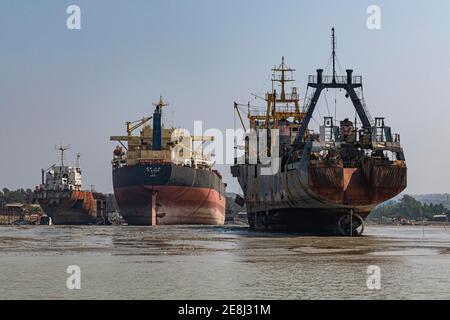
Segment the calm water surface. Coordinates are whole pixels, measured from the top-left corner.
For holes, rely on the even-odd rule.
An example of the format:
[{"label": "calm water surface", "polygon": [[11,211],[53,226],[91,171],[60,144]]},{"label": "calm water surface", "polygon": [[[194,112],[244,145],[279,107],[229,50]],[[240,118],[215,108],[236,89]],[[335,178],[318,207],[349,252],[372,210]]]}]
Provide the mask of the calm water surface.
[{"label": "calm water surface", "polygon": [[[313,237],[303,237],[293,234],[264,233],[252,232],[243,227],[230,226],[220,227],[174,226],[142,227],[108,227],[86,226],[81,227],[35,226],[18,227],[0,226],[0,299],[260,299],[450,299],[450,229],[442,227],[390,227],[368,226],[364,237],[357,238]],[[81,269],[81,290],[67,290],[66,285],[66,270],[69,265],[78,265]],[[368,265],[377,265],[382,269],[381,290],[371,291],[366,287]]]}]

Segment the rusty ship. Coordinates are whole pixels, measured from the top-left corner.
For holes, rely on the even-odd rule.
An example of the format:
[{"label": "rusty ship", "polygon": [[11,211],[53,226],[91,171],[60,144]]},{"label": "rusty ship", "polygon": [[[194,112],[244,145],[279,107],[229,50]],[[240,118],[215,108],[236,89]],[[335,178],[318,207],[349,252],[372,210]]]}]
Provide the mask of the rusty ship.
[{"label": "rusty ship", "polygon": [[41,184],[35,190],[33,194],[33,202],[38,202],[46,215],[51,218],[52,223],[56,225],[78,225],[101,224],[108,224],[106,195],[92,191],[86,191],[82,190],[82,171],[80,167],[80,155],[77,153],[77,160],[75,166],[67,166],[64,162],[64,152],[70,148],[66,146],[60,146],[60,165],[53,165],[47,169],[42,169]]},{"label": "rusty ship", "polygon": [[[267,103],[262,111],[255,112],[253,106],[235,103],[234,107],[246,132],[243,146],[234,146],[242,154],[235,154],[235,163],[231,168],[232,175],[237,178],[243,191],[249,224],[252,229],[301,232],[306,234],[355,236],[363,234],[365,219],[377,205],[396,196],[407,187],[407,168],[399,134],[393,134],[383,118],[372,119],[364,99],[362,77],[353,75],[353,70],[349,69],[342,75],[338,75],[336,68],[336,41],[333,27],[332,32],[332,52],[327,70],[332,69],[331,75],[326,75],[323,69],[318,69],[316,75],[309,76],[305,98],[302,105],[296,87],[287,92],[286,84],[292,82],[295,69],[287,67],[283,59],[281,65],[273,69],[272,88],[262,99]],[[321,95],[326,95],[328,91],[341,92],[350,100],[355,110],[353,122],[347,118],[339,122],[332,116],[323,117],[323,123],[313,117]],[[245,127],[242,112],[248,113],[250,131]],[[311,127],[311,119],[316,122],[317,134]],[[278,93],[274,85],[281,87]]]},{"label": "rusty ship", "polygon": [[[204,144],[212,141],[214,137],[198,136],[192,136],[181,129],[173,128],[165,128],[162,122],[163,108],[167,106],[161,97],[154,110],[153,115],[134,122],[127,122],[127,136],[112,136],[111,140],[119,143],[113,153],[112,169],[114,193],[121,215],[129,225],[176,225],[180,224],[197,225],[223,225],[225,221],[225,185],[219,172],[213,169],[213,163],[209,154],[204,154],[203,149]],[[132,135],[136,129],[140,129],[140,134]],[[152,119],[152,126],[148,124]]]}]

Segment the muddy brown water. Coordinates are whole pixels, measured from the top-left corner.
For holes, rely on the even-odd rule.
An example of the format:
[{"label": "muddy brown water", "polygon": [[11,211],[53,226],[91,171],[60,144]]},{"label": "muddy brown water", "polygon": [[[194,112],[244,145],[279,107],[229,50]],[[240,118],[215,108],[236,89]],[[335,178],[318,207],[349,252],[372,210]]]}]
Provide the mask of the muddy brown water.
[{"label": "muddy brown water", "polygon": [[[450,229],[442,227],[406,227],[368,226],[364,237],[352,238],[322,237],[302,237],[296,234],[250,232],[247,228],[235,226],[215,227],[202,226],[112,227],[84,226],[80,227],[56,226],[1,226],[0,231],[0,299],[7,299],[450,299]],[[66,270],[69,265],[78,265],[81,271],[81,290],[69,290],[66,286],[67,275]],[[381,268],[381,290],[370,290],[367,286],[367,268],[373,264]]]}]

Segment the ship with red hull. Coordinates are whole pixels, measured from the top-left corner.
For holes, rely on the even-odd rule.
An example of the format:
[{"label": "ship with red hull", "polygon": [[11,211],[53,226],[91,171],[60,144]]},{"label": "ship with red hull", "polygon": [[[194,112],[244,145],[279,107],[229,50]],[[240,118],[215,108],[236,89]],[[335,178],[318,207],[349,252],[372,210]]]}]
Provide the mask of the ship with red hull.
[{"label": "ship with red hull", "polygon": [[[161,123],[162,108],[167,105],[161,99],[156,105],[154,115],[135,122],[127,122],[127,136],[113,136],[110,140],[120,142],[121,146],[116,147],[114,151],[113,168],[113,183],[115,196],[121,215],[129,225],[172,225],[176,224],[197,225],[223,225],[225,220],[225,186],[219,173],[212,169],[212,164],[208,156],[199,151],[204,143],[212,141],[212,137],[196,137],[188,135],[181,129],[169,128],[164,128]],[[140,135],[134,136],[131,132],[142,127]],[[153,118],[153,126],[146,125]],[[201,145],[196,148],[194,146],[195,142]]]}]

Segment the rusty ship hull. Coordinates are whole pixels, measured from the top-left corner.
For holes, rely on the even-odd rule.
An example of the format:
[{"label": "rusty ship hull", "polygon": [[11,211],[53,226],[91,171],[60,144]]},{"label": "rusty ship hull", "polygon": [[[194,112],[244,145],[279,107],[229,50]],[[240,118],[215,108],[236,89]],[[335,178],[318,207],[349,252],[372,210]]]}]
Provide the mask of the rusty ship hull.
[{"label": "rusty ship hull", "polygon": [[223,225],[225,221],[225,187],[219,174],[215,171],[203,170],[171,164],[148,163],[139,165],[127,166],[113,169],[113,182],[115,197],[122,216],[129,225]]},{"label": "rusty ship hull", "polygon": [[52,223],[56,225],[86,225],[98,223],[107,223],[106,210],[106,198],[103,194],[87,191],[37,191],[34,196],[35,202],[38,202],[46,215],[47,215],[52,219]]},{"label": "rusty ship hull", "polygon": [[304,160],[286,167],[284,171],[271,176],[258,175],[255,179],[255,172],[260,171],[260,166],[237,165],[233,167],[233,174],[237,177],[246,197],[248,221],[251,228],[256,230],[289,231],[321,235],[346,234],[340,228],[339,224],[342,219],[351,219],[350,213],[354,216],[355,221],[361,219],[365,220],[372,210],[379,204],[396,196],[406,188],[407,180],[407,169],[404,161],[368,161],[359,168],[345,168],[341,162],[330,162]]},{"label": "rusty ship hull", "polygon": [[[363,235],[365,219],[376,206],[400,194],[407,187],[407,167],[399,133],[392,133],[391,127],[385,125],[385,118],[379,117],[372,119],[364,99],[362,76],[353,76],[353,69],[345,69],[346,75],[338,75],[336,70],[336,46],[335,29],[332,27],[332,75],[324,75],[324,69],[316,69],[316,75],[309,75],[304,104],[301,111],[299,94],[296,87],[291,88],[291,93],[286,93],[286,84],[295,81],[293,75],[294,69],[287,66],[283,57],[280,65],[272,69],[272,88],[263,99],[268,104],[265,113],[253,112],[249,103],[246,110],[250,128],[241,146],[235,146],[236,150],[245,150],[244,154],[235,153],[235,164],[231,168],[232,175],[237,178],[244,195],[250,227],[254,229],[285,231],[296,231],[308,234],[355,236]],[[331,116],[326,97],[329,90],[335,91],[335,109],[337,104],[337,94],[341,93],[351,102],[355,111],[355,121],[345,118],[339,121]],[[310,125],[322,95],[326,98],[328,116],[323,117],[323,124],[316,128]],[[245,106],[235,102],[234,107],[245,130],[245,125],[238,107]],[[281,87],[281,94],[275,88],[275,83]]]}]

